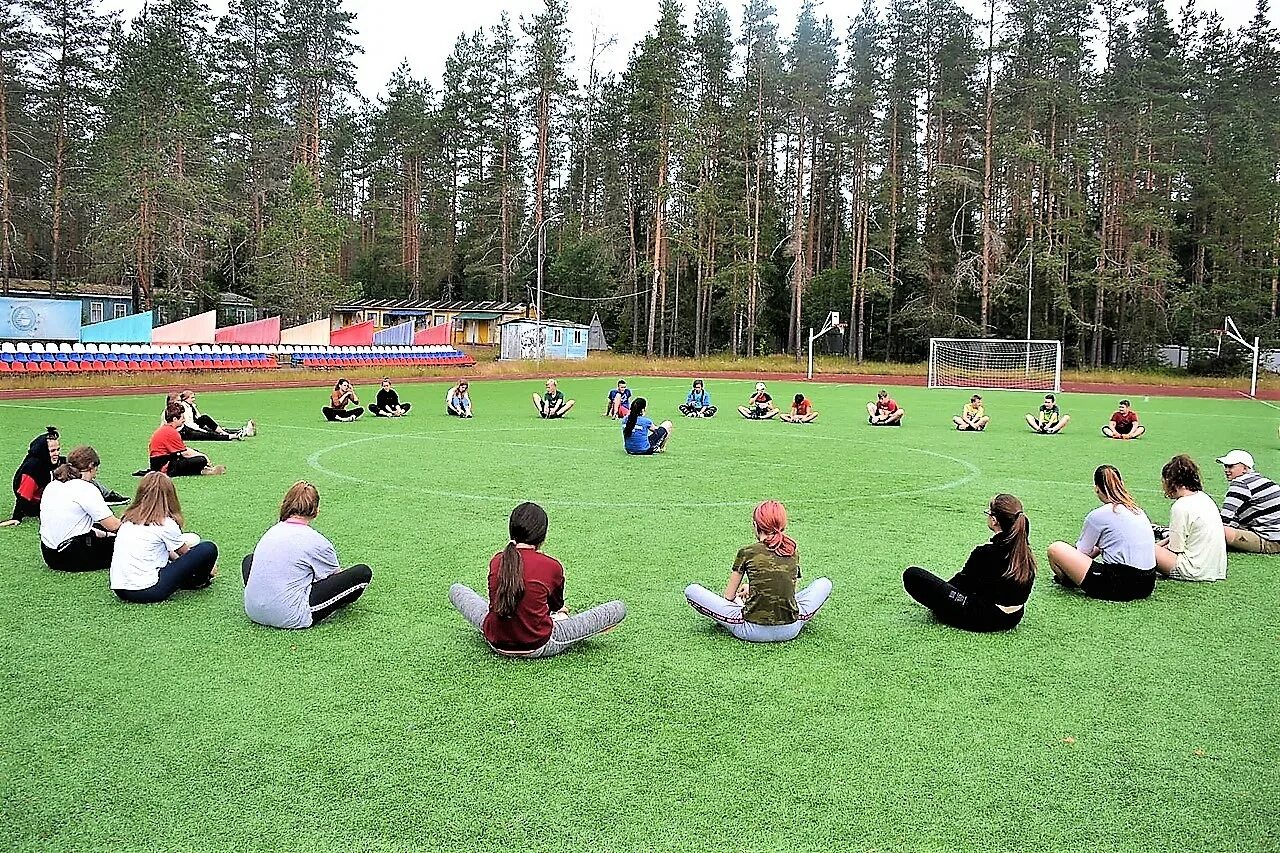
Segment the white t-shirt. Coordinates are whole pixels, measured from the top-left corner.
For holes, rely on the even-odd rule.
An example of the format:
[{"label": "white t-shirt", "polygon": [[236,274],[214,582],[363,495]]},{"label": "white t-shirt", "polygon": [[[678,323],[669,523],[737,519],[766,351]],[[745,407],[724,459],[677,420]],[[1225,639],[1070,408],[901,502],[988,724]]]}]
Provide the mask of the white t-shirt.
[{"label": "white t-shirt", "polygon": [[185,544],[183,534],[178,525],[172,518],[166,518],[162,525],[140,525],[129,522],[122,523],[117,533],[115,549],[110,568],[110,585],[113,590],[143,590],[155,585],[159,578],[159,570],[169,564],[169,552],[175,552]]},{"label": "white t-shirt", "polygon": [[1219,510],[1213,499],[1202,490],[1177,499],[1170,508],[1169,549],[1180,556],[1170,576],[1179,580],[1198,581],[1211,581],[1225,579],[1227,575],[1227,556],[1224,533]]},{"label": "white t-shirt", "polygon": [[40,505],[40,537],[43,544],[50,549],[56,549],[68,540],[88,533],[94,524],[112,516],[112,512],[106,504],[100,491],[95,485],[83,479],[78,478],[63,482],[52,480],[44,490]]}]

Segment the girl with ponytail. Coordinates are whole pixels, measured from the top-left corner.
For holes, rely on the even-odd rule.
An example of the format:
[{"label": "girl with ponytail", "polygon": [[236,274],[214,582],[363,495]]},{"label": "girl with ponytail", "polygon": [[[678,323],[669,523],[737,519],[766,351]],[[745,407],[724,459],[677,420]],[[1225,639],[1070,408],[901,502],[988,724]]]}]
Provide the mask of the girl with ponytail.
[{"label": "girl with ponytail", "polygon": [[564,651],[573,644],[616,627],[626,615],[626,608],[622,601],[612,601],[571,616],[564,603],[564,569],[560,562],[541,552],[548,531],[548,518],[544,508],[527,501],[516,507],[510,515],[508,544],[490,560],[488,601],[464,584],[454,584],[450,590],[450,601],[472,625],[476,627],[495,651],[504,655],[534,658],[548,657]]},{"label": "girl with ponytail", "polygon": [[947,581],[920,567],[909,567],[903,574],[904,587],[912,598],[929,609],[939,621],[960,629],[976,632],[992,632],[1013,629],[1022,619],[1035,576],[1036,564],[1029,542],[1029,523],[1021,501],[1011,494],[999,494],[992,499],[985,510],[986,526],[993,535],[990,541],[974,549],[960,572]]},{"label": "girl with ponytail", "polygon": [[697,584],[690,584],[685,591],[686,599],[695,610],[719,623],[736,638],[751,642],[780,642],[792,640],[829,597],[833,585],[825,576],[817,579],[798,594],[796,588],[800,573],[796,541],[785,533],[788,518],[785,508],[779,501],[767,500],[758,505],[753,513],[756,541],[738,551],[723,597]]},{"label": "girl with ponytail", "polygon": [[1048,548],[1048,557],[1055,582],[1072,589],[1078,588],[1089,597],[1114,601],[1131,601],[1148,597],[1154,589],[1156,577],[1155,539],[1149,519],[1126,489],[1119,471],[1112,465],[1102,465],[1095,470],[1094,481],[1095,493],[1102,504],[1087,515],[1078,543],[1055,542]]},{"label": "girl with ponytail", "polygon": [[91,446],[76,447],[51,474],[52,479],[44,489],[40,507],[40,527],[41,552],[46,564],[52,569],[73,572],[100,570],[109,567],[113,556],[116,540],[112,534],[120,528],[120,521],[115,518],[94,481],[101,461],[98,454]]},{"label": "girl with ponytail", "polygon": [[630,455],[650,455],[664,451],[672,430],[672,422],[668,420],[655,427],[651,419],[644,415],[648,401],[642,397],[637,397],[632,402],[623,426],[624,449]]}]

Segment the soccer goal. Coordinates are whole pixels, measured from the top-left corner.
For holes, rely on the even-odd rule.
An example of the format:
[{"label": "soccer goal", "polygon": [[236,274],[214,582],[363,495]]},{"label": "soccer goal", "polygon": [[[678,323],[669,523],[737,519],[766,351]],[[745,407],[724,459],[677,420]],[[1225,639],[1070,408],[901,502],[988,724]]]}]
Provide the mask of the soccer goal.
[{"label": "soccer goal", "polygon": [[1025,390],[1045,392],[1061,390],[1062,344],[1055,340],[935,339],[930,339],[930,352],[928,382],[929,387]]}]

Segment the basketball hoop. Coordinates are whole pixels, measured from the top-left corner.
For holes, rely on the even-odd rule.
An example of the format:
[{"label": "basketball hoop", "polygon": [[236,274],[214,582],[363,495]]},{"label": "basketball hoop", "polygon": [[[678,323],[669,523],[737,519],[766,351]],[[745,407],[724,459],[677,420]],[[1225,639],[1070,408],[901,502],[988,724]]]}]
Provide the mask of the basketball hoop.
[{"label": "basketball hoop", "polygon": [[812,327],[809,331],[808,344],[808,360],[807,379],[813,379],[813,342],[833,329],[838,329],[843,333],[846,324],[841,323],[839,311],[830,311],[825,319],[822,327],[816,333]]}]

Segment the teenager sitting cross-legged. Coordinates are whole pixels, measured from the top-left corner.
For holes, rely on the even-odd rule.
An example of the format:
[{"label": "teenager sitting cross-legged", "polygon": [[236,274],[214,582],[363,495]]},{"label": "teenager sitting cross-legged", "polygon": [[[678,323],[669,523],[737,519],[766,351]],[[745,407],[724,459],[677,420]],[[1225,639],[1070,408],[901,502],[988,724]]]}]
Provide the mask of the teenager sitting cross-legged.
[{"label": "teenager sitting cross-legged", "polygon": [[[322,413],[329,422],[354,422],[364,413],[364,409],[358,405],[359,399],[349,381],[345,379],[341,379],[336,382],[330,398],[330,405],[322,408]],[[350,404],[354,408],[347,408]]]},{"label": "teenager sitting cross-legged", "polygon": [[1037,565],[1029,544],[1029,523],[1020,500],[1013,495],[1001,494],[993,498],[985,511],[987,528],[994,534],[989,542],[974,549],[960,572],[947,581],[920,567],[909,567],[904,573],[903,582],[907,593],[915,600],[931,610],[939,621],[960,629],[977,632],[1010,630],[1021,621],[1034,580]]},{"label": "teenager sitting cross-legged", "polygon": [[535,393],[532,397],[533,403],[541,418],[546,419],[556,419],[564,417],[573,407],[577,401],[567,398],[558,388],[557,379],[548,379],[545,384],[546,392],[541,395]]},{"label": "teenager sitting cross-legged", "polygon": [[179,590],[197,590],[209,586],[216,574],[217,546],[191,533],[182,533],[183,515],[173,481],[164,473],[153,471],[142,477],[133,501],[122,516],[110,568],[110,586],[120,599],[131,603],[150,604],[165,601]]},{"label": "teenager sitting cross-legged", "polygon": [[471,624],[482,632],[485,639],[497,653],[511,657],[544,658],[564,652],[576,643],[615,628],[627,614],[622,601],[610,601],[573,616],[565,607],[563,565],[540,551],[547,535],[548,519],[544,510],[536,504],[526,502],[513,509],[509,521],[509,543],[489,561],[488,600],[461,583],[450,588],[450,601]]},{"label": "teenager sitting cross-legged", "polygon": [[112,513],[94,481],[101,460],[93,447],[84,446],[74,449],[63,464],[53,472],[52,479],[45,489],[40,506],[40,531],[41,553],[46,565],[55,570],[73,572],[102,570],[110,566],[115,544],[114,533],[121,523]]},{"label": "teenager sitting cross-legged", "polygon": [[685,403],[679,407],[682,414],[687,417],[709,418],[714,416],[717,410],[711,402],[711,398],[705,387],[703,380],[697,379],[693,381],[691,390],[687,396]]},{"label": "teenager sitting cross-legged", "polygon": [[362,563],[342,570],[335,548],[330,541],[311,526],[319,514],[320,498],[316,486],[304,481],[294,483],[285,495],[280,508],[279,521],[263,535],[252,554],[245,557],[242,563],[245,611],[250,620],[264,626],[288,629],[304,629],[312,626],[358,599],[371,582],[372,570]]},{"label": "teenager sitting cross-legged", "polygon": [[383,378],[375,402],[369,406],[369,411],[376,417],[402,417],[410,412],[412,403],[401,402],[389,378]]},{"label": "teenager sitting cross-legged", "polygon": [[636,397],[632,403],[622,429],[625,451],[630,455],[648,455],[664,452],[673,427],[671,421],[664,421],[661,425],[655,426],[650,418],[645,415],[647,400],[642,397]]},{"label": "teenager sitting cross-legged", "polygon": [[818,578],[802,591],[797,592],[797,580],[801,577],[796,542],[786,534],[787,515],[782,503],[770,500],[757,505],[753,514],[756,541],[740,550],[735,561],[723,597],[697,584],[690,584],[685,591],[686,599],[695,610],[714,620],[738,639],[753,642],[779,642],[792,640],[826,601],[832,590],[831,581],[824,577]]}]

